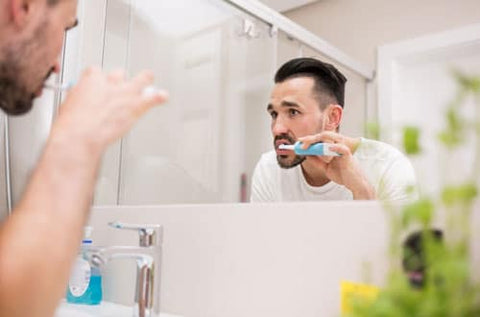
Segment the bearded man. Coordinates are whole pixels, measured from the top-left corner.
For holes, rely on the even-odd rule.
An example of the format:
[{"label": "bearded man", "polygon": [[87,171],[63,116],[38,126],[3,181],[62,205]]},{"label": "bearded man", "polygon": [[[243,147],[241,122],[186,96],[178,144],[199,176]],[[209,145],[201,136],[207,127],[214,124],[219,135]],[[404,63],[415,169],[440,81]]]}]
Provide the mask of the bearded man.
[{"label": "bearded man", "polygon": [[[399,151],[388,144],[360,137],[354,138],[338,133],[344,109],[344,97],[346,78],[332,65],[313,58],[298,58],[286,62],[275,74],[275,83],[267,109],[270,116],[274,150],[263,154],[254,171],[250,202],[294,201],[345,200],[367,200],[380,199],[394,201],[407,201],[416,198],[415,186],[416,182],[414,170],[408,159]],[[294,151],[282,149],[280,145],[284,144],[291,145],[297,141],[302,142],[304,150],[316,142],[333,143],[330,149],[340,156],[298,156]]]},{"label": "bearded man", "polygon": [[[83,228],[87,220],[95,182],[101,158],[106,147],[127,132],[137,119],[153,106],[166,101],[166,94],[161,92],[144,95],[143,90],[153,82],[152,72],[144,71],[129,81],[125,79],[122,70],[106,74],[97,68],[90,68],[85,71],[60,108],[42,155],[20,200],[10,217],[0,225],[0,316],[53,316],[56,307],[64,294],[71,267],[82,237]],[[65,32],[77,24],[76,12],[77,0],[0,0],[0,106],[7,114],[19,115],[31,109],[34,99],[41,94],[46,78],[53,72],[58,72],[60,68],[58,61]]]}]

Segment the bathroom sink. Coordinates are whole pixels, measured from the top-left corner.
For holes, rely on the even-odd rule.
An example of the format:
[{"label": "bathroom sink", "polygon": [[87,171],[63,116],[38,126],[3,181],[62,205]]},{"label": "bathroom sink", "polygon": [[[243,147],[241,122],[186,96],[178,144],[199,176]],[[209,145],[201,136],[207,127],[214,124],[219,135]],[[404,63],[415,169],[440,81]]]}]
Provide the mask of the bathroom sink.
[{"label": "bathroom sink", "polygon": [[[88,305],[78,305],[67,303],[64,300],[59,306],[56,311],[54,317],[129,317],[133,316],[133,308],[128,306],[121,305],[109,302],[103,302],[99,305],[90,306]],[[179,317],[181,316],[171,314],[161,313],[159,317]]]}]

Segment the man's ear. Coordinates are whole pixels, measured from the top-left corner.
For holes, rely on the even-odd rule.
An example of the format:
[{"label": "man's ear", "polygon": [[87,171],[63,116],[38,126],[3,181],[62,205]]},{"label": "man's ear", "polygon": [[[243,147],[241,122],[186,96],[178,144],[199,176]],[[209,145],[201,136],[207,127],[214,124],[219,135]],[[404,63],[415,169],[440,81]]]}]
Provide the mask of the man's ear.
[{"label": "man's ear", "polygon": [[12,23],[18,28],[23,28],[27,25],[34,13],[34,9],[35,5],[40,1],[36,0],[8,0],[9,4],[10,18]]},{"label": "man's ear", "polygon": [[343,109],[340,105],[336,104],[333,104],[328,106],[325,110],[325,112],[327,116],[327,120],[325,128],[330,131],[337,131],[340,125],[343,114]]}]

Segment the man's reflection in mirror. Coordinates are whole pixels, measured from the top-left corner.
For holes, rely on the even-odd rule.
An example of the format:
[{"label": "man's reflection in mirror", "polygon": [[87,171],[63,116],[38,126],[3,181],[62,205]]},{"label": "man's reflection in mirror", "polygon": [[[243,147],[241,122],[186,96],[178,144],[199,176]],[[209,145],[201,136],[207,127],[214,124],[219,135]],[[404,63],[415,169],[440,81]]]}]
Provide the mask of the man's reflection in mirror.
[{"label": "man's reflection in mirror", "polygon": [[[275,84],[266,110],[271,118],[271,131],[273,139],[273,150],[262,155],[255,169],[252,182],[251,202],[338,200],[363,200],[382,199],[394,201],[404,201],[412,199],[415,194],[406,189],[416,184],[415,174],[411,163],[400,151],[385,143],[360,137],[345,136],[339,132],[343,114],[348,108],[344,99],[346,78],[332,65],[313,58],[298,58],[286,62],[277,72],[274,79]],[[330,149],[340,156],[297,155],[294,151],[281,149],[280,145],[291,145],[298,141],[302,142],[304,148],[316,143],[331,143]]]}]

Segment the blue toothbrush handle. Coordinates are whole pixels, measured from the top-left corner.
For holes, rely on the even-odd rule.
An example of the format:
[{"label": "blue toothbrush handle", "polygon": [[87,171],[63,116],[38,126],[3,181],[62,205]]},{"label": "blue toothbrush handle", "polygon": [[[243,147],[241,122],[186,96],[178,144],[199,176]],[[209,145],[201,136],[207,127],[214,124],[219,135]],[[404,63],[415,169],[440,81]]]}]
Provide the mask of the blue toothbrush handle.
[{"label": "blue toothbrush handle", "polygon": [[340,156],[340,154],[333,152],[329,150],[329,144],[327,143],[317,143],[310,145],[307,149],[303,149],[301,148],[302,144],[301,142],[296,142],[294,148],[295,153],[299,155],[306,155],[327,156]]}]

